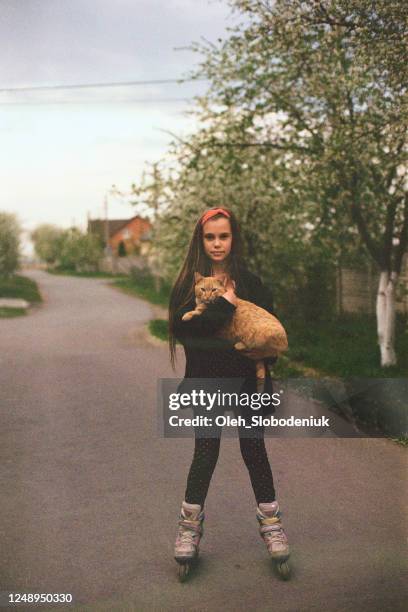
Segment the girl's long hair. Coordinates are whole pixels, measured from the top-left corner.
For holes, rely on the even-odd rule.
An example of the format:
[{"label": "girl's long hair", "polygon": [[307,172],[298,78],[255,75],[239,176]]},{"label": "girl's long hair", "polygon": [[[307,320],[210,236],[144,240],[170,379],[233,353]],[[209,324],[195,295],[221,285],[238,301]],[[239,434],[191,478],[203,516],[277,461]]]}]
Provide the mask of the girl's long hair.
[{"label": "girl's long hair", "polygon": [[[174,334],[175,316],[176,312],[191,301],[194,295],[194,274],[196,271],[200,273],[204,276],[210,276],[212,271],[212,266],[211,261],[205,253],[203,245],[203,227],[201,222],[202,214],[195,226],[186,257],[179,274],[172,289],[169,302],[169,345],[171,365],[175,369],[176,350],[175,352],[176,339]],[[229,210],[224,208],[230,215],[229,219],[231,227],[232,239],[232,244],[230,253],[227,262],[227,270],[231,278],[237,282],[240,280],[240,270],[243,266],[242,255],[242,241],[238,222],[234,214]],[[220,218],[228,218],[224,215],[220,213],[211,217],[211,221]]]}]

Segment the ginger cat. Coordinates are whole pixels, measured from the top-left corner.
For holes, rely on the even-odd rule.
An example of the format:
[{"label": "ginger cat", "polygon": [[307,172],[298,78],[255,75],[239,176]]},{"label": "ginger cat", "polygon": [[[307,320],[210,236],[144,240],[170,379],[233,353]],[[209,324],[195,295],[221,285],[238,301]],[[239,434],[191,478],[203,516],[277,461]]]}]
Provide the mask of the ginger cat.
[{"label": "ginger cat", "polygon": [[[237,298],[236,310],[230,322],[219,331],[217,335],[234,343],[234,348],[239,351],[247,349],[268,351],[270,356],[277,356],[288,349],[288,344],[286,332],[277,318],[262,308],[248,301]],[[195,276],[195,286],[196,308],[183,315],[182,320],[187,321],[196,316],[200,316],[208,305],[226,292],[227,277],[219,279],[212,277],[204,277],[196,271]],[[258,381],[264,381],[265,375],[264,361],[258,361],[256,365],[256,373]]]}]

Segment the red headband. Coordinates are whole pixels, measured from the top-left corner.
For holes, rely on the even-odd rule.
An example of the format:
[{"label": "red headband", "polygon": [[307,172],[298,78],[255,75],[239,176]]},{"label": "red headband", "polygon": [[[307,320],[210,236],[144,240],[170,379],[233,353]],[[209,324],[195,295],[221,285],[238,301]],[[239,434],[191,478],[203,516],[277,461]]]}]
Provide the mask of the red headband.
[{"label": "red headband", "polygon": [[230,218],[230,213],[226,210],[222,208],[214,208],[216,209],[211,209],[204,213],[201,218],[201,225],[203,225],[210,219],[216,215],[221,214],[227,217],[228,218]]}]

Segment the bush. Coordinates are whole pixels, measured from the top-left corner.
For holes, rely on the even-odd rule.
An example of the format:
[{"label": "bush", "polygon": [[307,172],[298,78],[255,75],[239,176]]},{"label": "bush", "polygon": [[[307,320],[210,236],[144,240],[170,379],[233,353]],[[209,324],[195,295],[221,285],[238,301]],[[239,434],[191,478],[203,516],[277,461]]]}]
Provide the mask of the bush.
[{"label": "bush", "polygon": [[118,256],[121,257],[125,257],[127,254],[126,248],[125,244],[123,240],[121,240],[118,247]]},{"label": "bush", "polygon": [[98,270],[99,261],[102,256],[103,252],[98,238],[92,234],[85,234],[76,228],[71,228],[63,233],[60,243],[61,247],[57,262],[60,269],[79,272],[84,271],[86,272]]},{"label": "bush", "polygon": [[0,213],[0,276],[7,277],[11,276],[19,267],[20,245],[20,237],[21,229],[15,215],[8,213]]},{"label": "bush", "polygon": [[36,254],[40,259],[48,264],[53,264],[57,261],[61,248],[64,231],[56,226],[49,224],[42,224],[35,229],[31,234],[31,238],[34,244],[34,249]]}]

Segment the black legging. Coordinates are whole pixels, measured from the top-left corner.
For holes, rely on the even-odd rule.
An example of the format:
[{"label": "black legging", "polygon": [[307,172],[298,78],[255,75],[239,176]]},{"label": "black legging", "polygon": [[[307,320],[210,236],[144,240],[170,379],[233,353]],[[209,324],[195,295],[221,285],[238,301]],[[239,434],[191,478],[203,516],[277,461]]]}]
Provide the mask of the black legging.
[{"label": "black legging", "polygon": [[[192,463],[188,475],[185,496],[185,501],[192,504],[198,504],[203,507],[213,473],[218,459],[221,437],[200,437],[200,430],[195,428],[195,448]],[[244,437],[244,429],[238,428],[241,454],[249,473],[257,504],[275,501],[275,493],[272,474],[263,437],[263,428],[259,428],[255,437]]]}]

